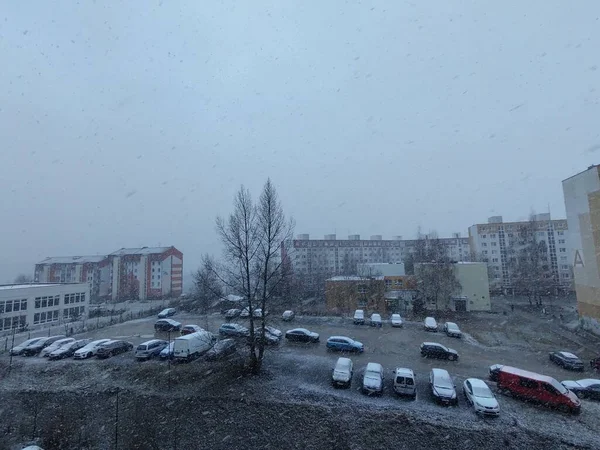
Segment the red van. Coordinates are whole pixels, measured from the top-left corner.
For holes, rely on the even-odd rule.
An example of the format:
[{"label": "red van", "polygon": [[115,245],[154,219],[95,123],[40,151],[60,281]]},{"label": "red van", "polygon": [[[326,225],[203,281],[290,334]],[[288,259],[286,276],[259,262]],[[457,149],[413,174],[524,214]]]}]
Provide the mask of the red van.
[{"label": "red van", "polygon": [[530,401],[541,403],[550,406],[555,407],[564,412],[579,413],[582,405],[576,395],[567,389],[552,377],[546,376],[508,366],[502,366],[497,373],[498,376],[497,385],[501,392],[505,393],[509,393],[515,397]]}]

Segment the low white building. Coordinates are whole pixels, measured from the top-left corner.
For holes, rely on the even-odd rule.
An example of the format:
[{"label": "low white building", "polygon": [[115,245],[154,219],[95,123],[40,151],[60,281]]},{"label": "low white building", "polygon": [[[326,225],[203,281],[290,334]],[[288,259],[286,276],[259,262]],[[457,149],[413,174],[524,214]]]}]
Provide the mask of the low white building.
[{"label": "low white building", "polygon": [[55,283],[51,284],[34,283],[30,284],[22,284],[0,285],[0,331],[6,331],[26,324],[33,326],[67,320],[77,317],[79,318],[87,316],[89,307],[89,285],[85,283]]}]

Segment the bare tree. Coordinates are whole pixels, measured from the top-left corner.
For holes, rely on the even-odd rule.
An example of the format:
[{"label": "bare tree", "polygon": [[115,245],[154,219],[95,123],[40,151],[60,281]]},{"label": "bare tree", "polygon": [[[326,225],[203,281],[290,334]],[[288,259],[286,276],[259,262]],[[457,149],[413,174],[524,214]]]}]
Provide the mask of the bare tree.
[{"label": "bare tree", "polygon": [[514,290],[527,296],[530,304],[542,305],[542,297],[550,294],[558,285],[558,275],[552,272],[546,241],[538,239],[537,235],[539,224],[532,215],[529,221],[519,228],[518,237],[510,246],[508,250],[510,282]]},{"label": "bare tree", "polygon": [[[275,188],[269,179],[265,184],[257,205],[253,203],[250,192],[242,186],[234,198],[233,211],[227,220],[219,217],[216,222],[217,231],[224,247],[225,263],[214,273],[220,273],[219,278],[228,286],[244,297],[249,312],[250,330],[249,342],[250,352],[250,366],[253,373],[259,373],[261,366],[265,348],[264,329],[268,302],[290,274],[281,257],[282,242],[291,238],[293,233],[293,220],[287,222]],[[257,307],[261,307],[260,328],[260,335],[256,336],[254,311]]]},{"label": "bare tree", "polygon": [[213,258],[208,255],[203,256],[201,267],[193,274],[194,284],[194,290],[193,297],[200,307],[200,312],[203,314],[207,314],[209,309],[212,304],[222,298],[224,294],[223,284],[217,275],[215,269],[216,264]]},{"label": "bare tree", "polygon": [[419,294],[418,297],[428,301],[434,303],[436,311],[440,306],[440,301],[444,301],[445,306],[452,296],[460,292],[461,286],[455,275],[453,263],[448,255],[448,250],[443,241],[439,239],[435,233],[430,233],[429,236],[420,235],[415,245],[415,249],[412,255],[412,262],[415,266],[414,271],[417,277],[417,281]]},{"label": "bare tree", "polygon": [[31,276],[24,274],[20,274],[14,279],[14,283],[17,284],[24,284],[31,283],[33,282],[33,278]]}]

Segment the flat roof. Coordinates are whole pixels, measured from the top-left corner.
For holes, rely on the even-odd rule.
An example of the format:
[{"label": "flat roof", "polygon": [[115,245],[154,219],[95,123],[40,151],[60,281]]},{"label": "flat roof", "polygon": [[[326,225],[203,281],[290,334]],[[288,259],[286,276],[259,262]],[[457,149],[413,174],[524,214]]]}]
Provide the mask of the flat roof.
[{"label": "flat roof", "polygon": [[510,373],[514,375],[521,376],[534,379],[538,381],[550,382],[554,379],[552,377],[525,370],[520,369],[510,366],[502,366],[500,370],[504,372]]},{"label": "flat roof", "polygon": [[67,264],[74,263],[72,264],[83,263],[98,263],[106,259],[106,255],[93,255],[89,256],[68,256],[48,257],[38,263],[39,264]]},{"label": "flat roof", "polygon": [[575,174],[561,181],[563,182],[580,175],[584,173],[593,169],[594,169],[598,170],[598,166],[597,164],[593,164],[586,169]]},{"label": "flat roof", "polygon": [[84,283],[64,283],[40,284],[32,283],[30,284],[16,284],[4,285],[0,285],[0,290],[22,289],[33,288],[51,287],[56,286],[60,286],[64,284],[86,284]]},{"label": "flat roof", "polygon": [[138,255],[159,254],[166,252],[173,247],[143,247],[141,248],[122,248],[114,252],[110,253],[110,255],[120,256],[125,255],[140,254]]}]

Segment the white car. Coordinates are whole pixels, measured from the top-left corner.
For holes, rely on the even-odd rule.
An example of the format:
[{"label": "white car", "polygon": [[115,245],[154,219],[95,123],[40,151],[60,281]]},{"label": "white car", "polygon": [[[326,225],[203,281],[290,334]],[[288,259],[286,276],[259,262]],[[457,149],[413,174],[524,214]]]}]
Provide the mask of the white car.
[{"label": "white car", "polygon": [[406,395],[412,397],[413,399],[416,398],[416,378],[413,370],[406,368],[397,368],[393,371],[394,381],[394,392],[399,395]]},{"label": "white car", "polygon": [[391,317],[391,323],[392,327],[401,327],[403,326],[403,322],[401,317],[400,314],[392,314]]},{"label": "white car", "polygon": [[463,384],[463,392],[468,403],[473,406],[476,413],[492,416],[498,416],[500,411],[499,409],[499,405],[493,393],[484,381],[476,378],[467,378]]},{"label": "white car", "polygon": [[268,333],[278,338],[282,338],[283,334],[281,330],[277,329],[274,327],[270,326],[266,326],[265,329]]},{"label": "white car", "polygon": [[334,387],[337,386],[350,387],[353,374],[353,364],[351,358],[339,357],[337,362],[332,372],[332,383]]},{"label": "white car", "polygon": [[74,353],[74,359],[85,359],[90,358],[96,355],[98,348],[105,343],[109,342],[112,339],[102,339],[96,340],[91,342]]},{"label": "white car", "polygon": [[424,329],[427,331],[432,331],[437,332],[438,328],[436,320],[432,317],[426,317],[424,321]]},{"label": "white car", "polygon": [[46,347],[41,351],[39,356],[42,357],[48,357],[50,353],[51,353],[58,349],[62,346],[77,341],[73,338],[64,338],[56,341],[47,347]]}]

